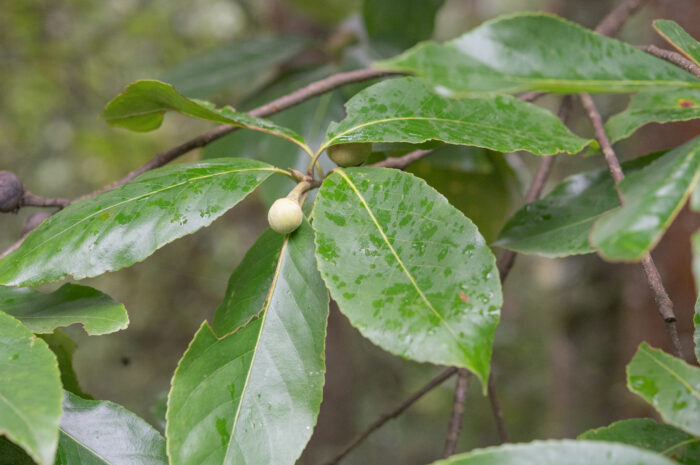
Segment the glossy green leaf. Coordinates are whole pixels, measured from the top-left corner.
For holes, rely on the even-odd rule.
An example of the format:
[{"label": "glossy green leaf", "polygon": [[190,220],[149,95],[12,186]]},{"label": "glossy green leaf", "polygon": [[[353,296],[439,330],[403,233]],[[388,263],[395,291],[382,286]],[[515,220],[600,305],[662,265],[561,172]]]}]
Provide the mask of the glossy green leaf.
[{"label": "glossy green leaf", "polygon": [[494,257],[474,224],[423,181],[410,174],[396,170],[379,168],[336,169],[323,183],[317,195],[313,211],[316,236],[318,266],[332,296],[342,311],[363,335],[386,350],[413,360],[464,367],[474,372],[482,381],[488,378],[494,332],[499,320],[502,295]]},{"label": "glossy green leaf", "polygon": [[566,93],[589,92],[631,92],[657,89],[700,88],[700,80],[684,70],[620,41],[605,37],[559,17],[541,13],[522,13],[489,21],[456,39],[442,44],[431,42],[422,43],[397,57],[374,65],[379,68],[416,74],[440,88],[443,92],[461,96],[482,92],[519,92],[529,90]]},{"label": "glossy green leaf", "polygon": [[212,328],[205,322],[195,336],[175,372],[168,403],[167,424],[168,452],[172,465],[191,464],[292,465],[300,455],[313,430],[321,403],[325,369],[324,347],[328,306],[328,294],[316,269],[313,251],[313,233],[305,221],[299,229],[286,238],[270,231],[264,233],[248,253],[231,278],[225,299],[217,311]]},{"label": "glossy green leaf", "polygon": [[695,353],[697,361],[700,361],[700,231],[696,231],[691,237],[692,248],[693,252],[693,261],[692,266],[695,279],[696,292],[698,295],[695,305],[694,324],[695,328],[694,333]]},{"label": "glossy green leaf", "polygon": [[669,425],[660,424],[651,419],[645,418],[634,418],[613,423],[609,426],[590,430],[580,435],[578,439],[621,443],[653,451],[673,459],[681,464],[690,465],[697,465],[700,461],[700,439]]},{"label": "glossy green leaf", "polygon": [[510,444],[483,449],[477,449],[468,453],[456,455],[444,460],[437,461],[432,465],[606,465],[672,465],[676,463],[660,455],[634,447],[622,444],[604,443],[593,441],[580,441],[563,440],[559,441],[537,441],[526,444]]},{"label": "glossy green leaf", "polygon": [[413,45],[418,42],[432,37],[435,24],[435,16],[445,0],[364,0],[362,10],[366,30],[371,40],[379,45],[388,45],[396,48],[400,51]]},{"label": "glossy green leaf", "polygon": [[80,386],[73,365],[73,356],[77,346],[75,342],[64,332],[57,328],[53,333],[39,335],[40,338],[44,340],[55,355],[57,359],[60,372],[61,382],[64,390],[70,391],[74,394],[87,399],[92,399],[92,396],[84,392]]},{"label": "glossy green leaf", "polygon": [[[576,174],[565,179],[544,197],[523,207],[508,220],[494,245],[506,248],[520,253],[533,254],[549,257],[561,257],[595,252],[589,243],[589,234],[596,220],[606,213],[618,207],[620,203],[608,167],[592,171]],[[628,175],[638,171],[658,158],[663,153],[654,153],[622,164],[623,171]]]},{"label": "glossy green leaf", "polygon": [[688,58],[700,66],[700,43],[696,40],[679,25],[675,22],[670,20],[654,20],[653,25],[654,29],[668,42]]},{"label": "glossy green leaf", "polygon": [[120,406],[108,401],[96,401],[83,399],[66,391],[63,404],[64,413],[61,419],[60,428],[61,432],[56,459],[56,465],[164,465],[168,463],[166,452],[165,441],[159,433],[138,416]]},{"label": "glossy green leaf", "polygon": [[107,295],[93,288],[68,283],[52,293],[44,293],[28,288],[0,287],[0,310],[13,316],[21,321],[34,333],[50,333],[58,327],[67,326],[76,323],[82,324],[86,332],[91,335],[98,335],[107,334],[127,328],[129,322],[125,307]]},{"label": "glossy green leaf", "polygon": [[247,113],[235,112],[230,106],[219,109],[209,102],[188,98],[178,93],[172,85],[154,80],[141,80],[131,84],[120,94],[108,103],[101,116],[108,124],[140,132],[150,131],[160,127],[164,118],[165,113],[169,111],[176,111],[185,115],[223,124],[229,124],[271,134],[287,140],[301,147],[310,152],[302,137],[293,131],[264,119],[255,117]]},{"label": "glossy green leaf", "polygon": [[700,176],[700,135],[690,141],[670,151],[643,169],[626,177],[618,186],[624,202],[623,206],[608,213],[597,221],[591,234],[590,241],[602,257],[609,260],[626,261],[638,261],[655,246],[678,213],[694,189]]},{"label": "glossy green leaf", "polygon": [[239,40],[201,55],[188,59],[164,75],[162,81],[169,83],[183,94],[190,97],[206,98],[223,91],[232,92],[238,96],[245,96],[265,85],[278,72],[281,65],[309,46],[309,40],[303,37],[285,36],[261,37],[243,41]]},{"label": "glossy green leaf", "polygon": [[21,447],[40,465],[52,465],[58,441],[58,427],[61,414],[61,386],[60,375],[56,359],[45,342],[36,336],[18,320],[0,311],[0,435],[5,435],[13,442]]},{"label": "glossy green leaf", "polygon": [[346,103],[347,117],[342,122],[330,124],[323,148],[339,143],[358,142],[407,142],[416,144],[430,140],[439,140],[452,144],[473,145],[503,152],[525,150],[541,155],[563,152],[575,153],[581,150],[590,142],[571,133],[556,116],[541,108],[510,96],[495,96],[456,100],[435,94],[427,85],[416,78],[407,77],[383,81],[360,92]]},{"label": "glossy green leaf", "polygon": [[627,367],[627,377],[629,389],[643,398],[653,406],[658,411],[665,422],[678,427],[696,436],[700,436],[700,368],[689,365],[682,360],[665,353],[661,350],[651,348],[647,343],[642,343],[637,352]]},{"label": "glossy green leaf", "polygon": [[661,123],[677,121],[685,121],[700,118],[700,90],[685,89],[665,92],[647,92],[636,94],[631,98],[629,106],[622,112],[615,115],[608,120],[605,125],[606,131],[612,142],[618,141],[627,138],[635,131],[646,124],[654,122]]},{"label": "glossy green leaf", "polygon": [[[310,159],[303,149],[290,146],[285,140],[255,131],[236,131],[206,146],[203,150],[203,158],[232,157],[245,157],[254,158],[282,168],[294,168],[302,172],[306,171]],[[326,129],[331,121],[341,119],[344,115],[343,104],[345,100],[339,89],[309,100],[275,115],[270,118],[275,123],[295,130],[312,146],[317,147],[323,142]],[[251,107],[263,104],[332,74],[335,68],[325,67],[307,72],[293,74],[260,93],[248,103]],[[279,178],[274,182],[266,183],[260,187],[261,198],[269,205],[279,198],[287,195],[294,186],[292,179]]]},{"label": "glossy green leaf", "polygon": [[27,237],[20,248],[0,260],[0,285],[28,285],[59,280],[69,275],[77,279],[94,276],[131,265],[144,259],[165,244],[208,225],[240,201],[273,173],[276,169],[264,163],[246,159],[228,158],[203,162],[168,166],[153,170],[118,188],[75,203],[49,218]]}]

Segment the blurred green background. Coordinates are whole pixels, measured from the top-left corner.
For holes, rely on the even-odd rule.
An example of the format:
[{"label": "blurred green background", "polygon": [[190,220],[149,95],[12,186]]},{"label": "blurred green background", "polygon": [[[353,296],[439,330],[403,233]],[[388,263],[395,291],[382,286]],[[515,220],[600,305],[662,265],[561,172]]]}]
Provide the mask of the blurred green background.
[{"label": "blurred green background", "polygon": [[[134,79],[147,78],[165,79],[187,94],[246,110],[332,72],[366,66],[375,58],[389,56],[423,38],[449,39],[497,15],[529,10],[547,10],[591,27],[617,2],[606,0],[365,0],[198,0],[21,0],[0,0],[0,168],[15,171],[30,191],[43,196],[74,197],[107,184],[147,161],[151,156],[209,128],[206,123],[171,115],[157,132],[140,134],[109,128],[97,117],[106,103]],[[570,436],[621,418],[651,415],[649,409],[624,389],[624,366],[641,340],[668,349],[666,337],[638,266],[605,264],[593,255],[560,260],[520,257],[506,286],[503,320],[497,334],[494,359],[498,390],[513,441]],[[165,397],[174,367],[203,319],[210,319],[224,292],[229,275],[265,226],[266,205],[291,186],[269,186],[242,203],[209,228],[164,247],[143,264],[86,281],[126,304],[131,320],[129,329],[109,336],[87,337],[79,327],[66,330],[79,344],[74,363],[83,389],[97,398],[119,402],[162,429]],[[368,343],[334,307],[329,324],[326,393],[315,435],[299,463],[315,464],[333,454],[351,437],[442,369],[399,359]],[[471,149],[446,148],[412,168],[473,219],[487,238],[493,238],[508,216],[518,207],[537,160],[530,154],[497,154]],[[348,464],[387,463],[423,464],[441,454],[455,383],[451,379],[374,435],[342,462]],[[697,218],[684,211],[654,253],[678,312],[681,335],[690,354],[691,315],[694,295],[690,266],[689,234],[698,227]],[[188,154],[181,161],[217,156],[250,156],[272,161],[287,168],[303,161],[293,145],[258,133],[239,132],[201,151]],[[663,44],[651,29],[651,19],[673,19],[700,38],[700,6],[696,0],[654,1],[628,22],[619,36],[634,44]],[[329,121],[342,119],[342,102],[361,87],[352,85],[277,116],[276,120],[296,129],[317,144]],[[651,125],[618,147],[623,159],[678,145],[700,132],[700,123]],[[475,384],[470,389],[459,451],[498,442],[488,401]],[[23,219],[36,210],[25,208],[16,215],[0,216],[0,250],[18,240]],[[601,165],[601,157],[566,156],[557,162],[553,179]],[[596,98],[607,116],[625,107],[626,96]],[[588,124],[576,107],[569,126],[580,135],[592,135]],[[375,145],[376,157],[399,154],[411,148],[399,145]],[[555,109],[560,97],[545,97],[539,104]]]}]

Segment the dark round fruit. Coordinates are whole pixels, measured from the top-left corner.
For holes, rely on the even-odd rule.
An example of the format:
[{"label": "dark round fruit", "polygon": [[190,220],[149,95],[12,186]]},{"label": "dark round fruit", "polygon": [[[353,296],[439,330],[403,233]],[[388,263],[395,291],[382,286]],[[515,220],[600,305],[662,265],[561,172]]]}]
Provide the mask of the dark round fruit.
[{"label": "dark round fruit", "polygon": [[19,209],[24,193],[24,188],[22,183],[16,175],[9,171],[0,171],[0,212],[14,212]]},{"label": "dark round fruit", "polygon": [[331,146],[327,148],[327,152],[331,160],[341,167],[346,167],[357,166],[367,161],[371,153],[372,145],[371,143],[345,143]]}]

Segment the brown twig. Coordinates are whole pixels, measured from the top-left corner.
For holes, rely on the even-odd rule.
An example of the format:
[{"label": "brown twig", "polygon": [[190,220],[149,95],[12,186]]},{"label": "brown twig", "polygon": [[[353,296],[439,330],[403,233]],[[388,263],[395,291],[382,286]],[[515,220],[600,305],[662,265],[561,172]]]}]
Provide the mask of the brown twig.
[{"label": "brown twig", "polygon": [[[676,317],[673,309],[673,305],[666,291],[659,273],[649,253],[647,253],[642,260],[642,265],[649,285],[654,294],[657,308],[665,323],[666,328],[677,356],[683,359],[683,353],[676,325]],[[616,186],[624,179],[624,174],[604,128],[602,118],[589,94],[581,94],[580,98],[594,129],[595,135],[603,151],[607,163]],[[618,196],[621,204],[625,203],[620,191],[617,189]]]},{"label": "brown twig", "polygon": [[398,416],[422,397],[459,371],[454,366],[446,369],[404,401],[392,409],[384,413],[365,430],[348,443],[340,452],[331,459],[325,462],[324,465],[335,465],[353,449],[361,443],[373,432],[390,420]]},{"label": "brown twig", "polygon": [[402,170],[412,163],[419,160],[435,151],[433,150],[435,149],[423,150],[418,149],[408,153],[400,157],[391,157],[379,162],[375,163],[369,166],[376,167],[394,168]]},{"label": "brown twig", "polygon": [[615,36],[626,21],[631,15],[644,5],[649,0],[624,0],[600,21],[595,29],[595,31],[603,35],[610,36]]},{"label": "brown twig", "polygon": [[68,199],[64,198],[45,198],[34,194],[28,191],[25,191],[22,198],[21,205],[22,207],[26,206],[43,207],[57,207],[61,209],[69,205],[72,202]]},{"label": "brown twig", "polygon": [[[261,117],[266,117],[301,103],[312,98],[348,84],[398,74],[391,72],[373,69],[362,69],[347,72],[339,73],[309,84],[308,85],[254,109],[249,112],[252,116]],[[194,149],[202,147],[218,139],[239,129],[239,127],[228,125],[220,125],[213,129],[172,148],[158,154],[142,166],[132,171],[122,178],[106,186],[78,198],[77,200],[104,192],[124,184],[149,170],[160,167],[182,155]]]},{"label": "brown twig", "polygon": [[461,368],[458,372],[457,384],[455,390],[452,413],[450,419],[446,440],[443,452],[443,457],[447,458],[455,453],[460,434],[462,427],[467,392],[471,373],[465,369]]},{"label": "brown twig", "polygon": [[645,45],[643,46],[638,46],[637,48],[657,57],[661,58],[672,63],[681,68],[700,78],[700,67],[690,60],[685,57],[681,54],[676,52],[660,48],[654,45]]},{"label": "brown twig", "polygon": [[493,413],[496,421],[497,429],[500,442],[505,443],[510,442],[508,433],[506,427],[502,408],[501,408],[496,391],[495,382],[495,376],[492,372],[489,378],[488,385],[488,395]]}]

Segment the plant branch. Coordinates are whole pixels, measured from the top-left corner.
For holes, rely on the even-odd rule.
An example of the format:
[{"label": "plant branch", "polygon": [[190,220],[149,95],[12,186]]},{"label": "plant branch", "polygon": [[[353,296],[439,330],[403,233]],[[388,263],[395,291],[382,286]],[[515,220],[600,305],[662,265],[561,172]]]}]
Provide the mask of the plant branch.
[{"label": "plant branch", "polygon": [[21,203],[22,207],[26,206],[41,207],[57,207],[60,209],[64,208],[71,203],[69,199],[61,198],[45,198],[34,194],[28,191],[25,191],[22,198]]},{"label": "plant branch", "polygon": [[423,150],[419,149],[408,153],[400,157],[391,157],[379,162],[375,163],[369,166],[376,167],[394,168],[402,170],[412,163],[419,160],[428,155],[434,152],[435,149],[431,149]]},{"label": "plant branch", "polygon": [[467,392],[471,374],[468,370],[461,368],[458,371],[457,384],[455,390],[452,412],[448,428],[448,432],[443,452],[443,458],[447,458],[455,453],[460,434],[462,427]]},{"label": "plant branch", "polygon": [[363,442],[369,435],[390,420],[398,416],[422,397],[459,371],[455,367],[451,367],[444,370],[411,396],[392,409],[384,413],[365,430],[348,443],[338,454],[328,461],[324,462],[324,465],[335,465],[353,449]]},{"label": "plant branch", "polygon": [[496,422],[499,439],[501,443],[506,443],[510,442],[508,433],[506,427],[503,413],[496,391],[494,374],[492,372],[488,381],[488,387],[487,385],[489,399]]},{"label": "plant branch", "polygon": [[645,45],[643,46],[638,46],[637,48],[657,57],[661,58],[672,63],[681,68],[700,78],[700,67],[690,60],[686,58],[681,54],[676,52],[660,48],[654,45]]},{"label": "plant branch", "polygon": [[648,0],[623,0],[620,4],[611,11],[601,20],[595,29],[596,32],[606,36],[615,36],[630,16],[643,6]]},{"label": "plant branch", "polygon": [[[670,338],[677,356],[683,359],[683,353],[676,325],[676,317],[673,309],[673,305],[665,289],[660,275],[649,253],[647,253],[642,260],[642,265],[649,285],[654,294],[657,308],[665,323],[667,332]],[[624,178],[624,174],[604,128],[602,118],[589,94],[581,94],[580,98],[583,105],[593,126],[596,138],[600,145],[615,183],[620,203],[624,205],[624,200],[617,186]]]}]

